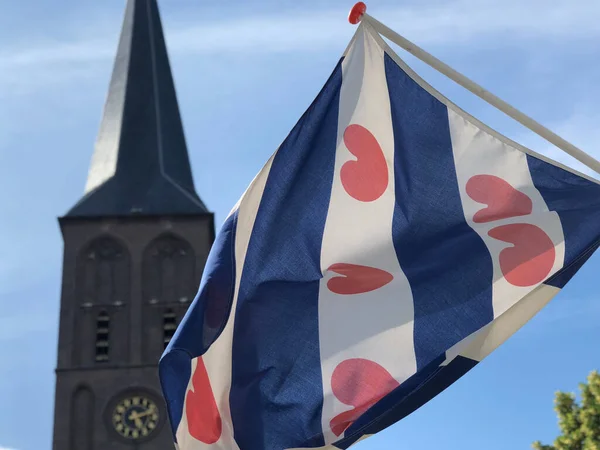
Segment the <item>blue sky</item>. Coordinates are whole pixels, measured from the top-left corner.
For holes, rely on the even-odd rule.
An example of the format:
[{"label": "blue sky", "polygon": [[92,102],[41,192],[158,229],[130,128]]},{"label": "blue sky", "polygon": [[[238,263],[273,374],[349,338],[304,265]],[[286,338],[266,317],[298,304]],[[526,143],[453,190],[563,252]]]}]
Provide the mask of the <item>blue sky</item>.
[{"label": "blue sky", "polygon": [[[0,221],[0,393],[0,449],[39,450],[51,447],[54,377],[61,271],[62,243],[57,220],[81,195],[102,112],[125,2],[85,0],[26,1],[0,0],[0,206],[4,220]],[[309,8],[289,0],[265,1],[255,4],[247,1],[203,2],[196,0],[163,0],[161,7],[198,192],[220,224],[249,182],[299,118],[324,83],[355,30],[345,19],[352,2],[312,0]],[[519,0],[377,1],[369,1],[369,13],[594,156],[600,157],[600,87],[600,26],[600,2],[591,0]],[[499,450],[529,448],[533,440],[551,441],[558,431],[552,405],[555,390],[575,391],[591,369],[599,368],[600,304],[595,290],[600,259],[597,254],[546,309],[468,375],[410,417],[356,447],[365,449],[395,449]],[[423,77],[464,109],[519,142],[579,169],[579,165],[502,114],[404,53],[399,52]]]}]

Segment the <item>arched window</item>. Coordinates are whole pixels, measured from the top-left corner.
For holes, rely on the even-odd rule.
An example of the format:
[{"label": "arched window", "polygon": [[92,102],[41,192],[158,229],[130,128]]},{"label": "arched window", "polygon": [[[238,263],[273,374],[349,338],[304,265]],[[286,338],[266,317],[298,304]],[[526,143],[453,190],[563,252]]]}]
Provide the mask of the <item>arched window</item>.
[{"label": "arched window", "polygon": [[175,312],[171,309],[167,309],[163,315],[163,349],[167,347],[177,328],[177,316]]},{"label": "arched window", "polygon": [[129,256],[125,248],[116,240],[108,236],[103,236],[90,243],[83,251],[79,265],[80,274],[79,279],[79,296],[82,303],[87,305],[110,304],[122,304],[126,302],[129,294],[130,276],[129,271],[130,267]]},{"label": "arched window", "polygon": [[95,401],[93,392],[88,386],[80,386],[75,391],[71,399],[71,409],[70,413],[71,425],[69,440],[70,441],[69,450],[93,450],[94,419],[94,405]]},{"label": "arched window", "polygon": [[95,358],[96,362],[105,362],[109,361],[110,351],[110,317],[106,311],[103,311],[98,314],[96,324]]},{"label": "arched window", "polygon": [[197,283],[195,272],[195,253],[188,242],[176,236],[169,234],[159,237],[150,243],[144,252],[143,261],[143,289],[144,301],[154,304],[163,303],[187,303],[191,301],[196,293]]},{"label": "arched window", "polygon": [[175,333],[178,323],[196,294],[199,281],[196,275],[196,256],[194,250],[189,242],[171,233],[165,233],[150,242],[144,251],[142,258],[142,297],[144,304],[142,320],[143,326],[143,361],[154,363],[158,360]]}]

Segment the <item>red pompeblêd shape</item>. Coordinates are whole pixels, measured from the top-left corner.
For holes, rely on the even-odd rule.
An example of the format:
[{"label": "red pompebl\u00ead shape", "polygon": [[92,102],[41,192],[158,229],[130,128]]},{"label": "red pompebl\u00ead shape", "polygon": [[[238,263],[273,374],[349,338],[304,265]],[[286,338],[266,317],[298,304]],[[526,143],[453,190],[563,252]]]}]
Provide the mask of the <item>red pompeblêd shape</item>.
[{"label": "red pompebl\u00ead shape", "polygon": [[332,391],[334,395],[340,402],[354,407],[354,409],[344,412],[334,417],[330,422],[330,428],[335,435],[339,436],[355,421],[372,406],[400,385],[386,369],[377,363],[366,359],[357,359],[344,360],[334,370],[331,381]]},{"label": "red pompebl\u00ead shape", "polygon": [[192,437],[206,444],[212,444],[218,441],[222,432],[222,423],[205,365],[201,357],[197,358],[197,365],[192,376],[192,382],[193,390],[188,391],[186,397],[186,414],[189,432]]},{"label": "red pompebl\u00ead shape", "polygon": [[328,270],[336,273],[342,276],[331,278],[327,283],[327,287],[331,292],[344,295],[357,294],[363,293],[379,289],[393,280],[393,275],[383,270],[371,267],[344,263],[337,263],[330,266]]},{"label": "red pompebl\u00ead shape", "polygon": [[349,195],[357,200],[365,202],[371,202],[378,199],[385,191],[388,185],[388,167],[382,149],[374,136],[365,128],[359,125],[349,125],[344,132],[344,142],[349,151],[358,159],[346,162],[342,167],[340,175],[343,187]]},{"label": "red pompebl\u00ead shape", "polygon": [[513,285],[521,287],[528,287],[544,281],[550,273],[555,261],[555,249],[554,244],[548,235],[537,226],[529,224],[510,224],[494,228],[488,232],[489,237],[513,244],[513,247],[506,248],[500,252],[499,259],[501,270],[506,280]]},{"label": "red pompebl\u00ead shape", "polygon": [[473,220],[476,223],[485,223],[507,218],[527,215],[532,212],[532,201],[527,195],[517,190],[504,180],[496,176],[488,175],[477,175],[470,178],[466,185],[466,191],[470,198],[479,203],[486,204],[487,207],[479,211],[474,215]]}]

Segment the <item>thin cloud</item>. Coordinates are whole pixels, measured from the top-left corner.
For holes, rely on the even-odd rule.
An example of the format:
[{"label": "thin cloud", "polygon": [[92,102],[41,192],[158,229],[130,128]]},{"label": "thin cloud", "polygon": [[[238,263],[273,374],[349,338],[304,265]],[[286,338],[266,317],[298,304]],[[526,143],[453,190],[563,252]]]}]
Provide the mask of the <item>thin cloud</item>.
[{"label": "thin cloud", "polygon": [[[471,45],[478,45],[473,39],[502,34],[503,39],[512,41],[524,38],[543,39],[570,39],[591,38],[600,34],[596,19],[600,13],[600,4],[587,1],[575,3],[567,0],[557,1],[551,4],[537,0],[526,2],[509,1],[500,3],[482,1],[461,0],[443,5],[423,5],[377,10],[372,13],[382,21],[423,45],[452,45],[469,40]],[[331,48],[339,48],[340,44],[345,43],[353,32],[338,10],[315,14],[268,16],[212,24],[200,24],[173,31],[171,42],[174,50],[205,53],[216,52],[249,52],[253,53],[287,51],[320,51]]]},{"label": "thin cloud", "polygon": [[[524,2],[512,0],[501,3],[477,0],[459,0],[443,5],[425,4],[395,8],[375,9],[372,14],[391,27],[398,30],[421,45],[449,46],[469,40],[470,45],[479,45],[478,39],[501,34],[503,43],[523,39],[569,39],[592,38],[600,36],[596,18],[600,15],[600,2],[586,0],[574,3],[570,0],[556,0],[552,3],[539,0]],[[331,50],[342,50],[354,31],[345,19],[344,11],[338,9],[306,13],[282,13],[208,22],[199,14],[197,19],[173,16],[173,20],[164,22],[171,51],[192,54],[229,53],[320,52]],[[90,25],[89,29],[95,30],[93,35],[82,35],[72,41],[54,40],[33,46],[23,46],[0,52],[0,72],[54,64],[85,64],[112,58],[115,50],[117,26],[101,31]],[[122,19],[115,17],[115,24]]]}]

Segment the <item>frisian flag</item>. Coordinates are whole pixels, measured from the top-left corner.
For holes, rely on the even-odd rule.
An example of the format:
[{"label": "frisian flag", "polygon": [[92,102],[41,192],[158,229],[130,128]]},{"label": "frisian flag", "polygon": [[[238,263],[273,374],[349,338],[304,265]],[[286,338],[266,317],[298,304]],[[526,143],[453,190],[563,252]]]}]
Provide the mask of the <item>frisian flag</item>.
[{"label": "frisian flag", "polygon": [[551,300],[594,252],[600,243],[600,185],[594,180],[533,153],[497,133],[457,107],[412,72],[368,23],[363,22],[318,96],[247,189],[223,225],[211,251],[197,295],[160,361],[160,377],[178,450],[274,450],[312,448],[346,448],[402,419],[456,381],[519,329]]}]

